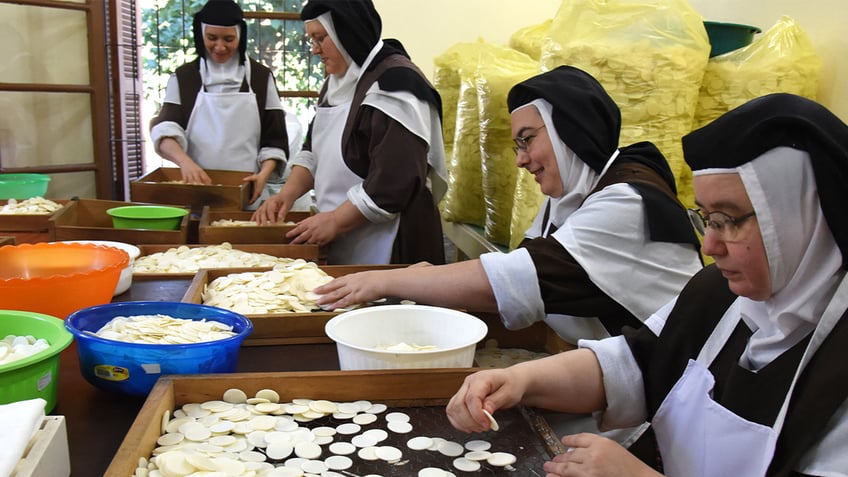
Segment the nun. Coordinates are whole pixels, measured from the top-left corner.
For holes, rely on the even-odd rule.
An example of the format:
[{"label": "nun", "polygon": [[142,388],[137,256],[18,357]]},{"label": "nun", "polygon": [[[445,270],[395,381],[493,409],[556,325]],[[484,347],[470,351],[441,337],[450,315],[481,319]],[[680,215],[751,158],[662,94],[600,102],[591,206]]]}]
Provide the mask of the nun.
[{"label": "nun", "polygon": [[359,273],[339,278],[315,290],[321,304],[335,309],[386,297],[399,297],[422,303],[499,314],[508,329],[521,329],[544,320],[565,340],[575,344],[578,339],[618,335],[623,325],[638,326],[654,311],[676,295],[692,275],[702,268],[698,239],[682,204],[677,200],[675,181],[665,158],[653,144],[645,142],[619,148],[620,110],[596,80],[578,68],[563,66],[519,83],[510,90],[508,98],[517,165],[533,174],[547,200],[519,248],[508,253],[486,253],[475,259],[439,266],[418,265],[400,269]]},{"label": "nun", "polygon": [[308,243],[326,246],[328,264],[374,264],[430,262],[445,263],[444,246],[438,204],[446,189],[446,171],[441,119],[441,98],[397,40],[381,40],[381,18],[370,0],[339,1],[310,0],[300,12],[312,53],[320,57],[325,66],[326,80],[321,90],[317,109],[301,152],[292,159],[289,177],[280,192],[269,198],[252,216],[260,225],[283,220],[297,198],[314,188],[317,213],[299,222],[287,235],[293,244]]},{"label": "nun", "polygon": [[703,477],[744,476],[846,476],[848,460],[845,448],[848,429],[848,289],[848,232],[844,211],[848,186],[848,127],[819,103],[783,92],[752,100],[683,138],[684,156],[693,170],[697,210],[693,217],[703,233],[703,250],[716,261],[693,277],[680,294],[650,317],[643,328],[626,330],[622,336],[580,343],[580,349],[501,370],[485,371],[469,376],[446,408],[453,426],[472,433],[489,428],[485,413],[520,404],[571,412],[595,412],[603,428],[627,426],[648,419],[658,444],[659,457],[652,469],[622,447],[598,435],[582,434],[563,437],[567,451],[543,465],[548,475],[658,475]]},{"label": "nun", "polygon": [[209,0],[193,18],[194,40],[198,58],[179,67],[170,77],[161,109],[151,122],[151,137],[156,153],[180,167],[183,182],[197,184],[212,184],[206,169],[241,171],[249,173],[244,180],[254,183],[251,208],[256,208],[260,200],[267,196],[265,184],[281,182],[289,150],[286,119],[272,72],[269,68],[246,56],[247,31],[241,8],[233,0]]}]

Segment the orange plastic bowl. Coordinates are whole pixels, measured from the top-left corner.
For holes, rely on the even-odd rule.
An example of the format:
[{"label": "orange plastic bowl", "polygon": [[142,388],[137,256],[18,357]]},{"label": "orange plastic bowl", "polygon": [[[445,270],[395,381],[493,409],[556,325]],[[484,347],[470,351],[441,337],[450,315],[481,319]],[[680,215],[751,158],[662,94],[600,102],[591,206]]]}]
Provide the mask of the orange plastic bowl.
[{"label": "orange plastic bowl", "polygon": [[90,244],[76,243],[39,243],[0,247],[0,309],[28,311],[50,315],[63,319],[73,312],[83,308],[110,302],[122,270],[129,264],[129,255],[121,249]]}]

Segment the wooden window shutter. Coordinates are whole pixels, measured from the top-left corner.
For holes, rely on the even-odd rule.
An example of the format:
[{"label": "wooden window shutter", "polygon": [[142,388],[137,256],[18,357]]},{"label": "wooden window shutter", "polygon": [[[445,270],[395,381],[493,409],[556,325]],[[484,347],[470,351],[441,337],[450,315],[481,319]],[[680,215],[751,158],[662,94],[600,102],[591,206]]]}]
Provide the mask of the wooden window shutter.
[{"label": "wooden window shutter", "polygon": [[115,194],[118,199],[129,200],[129,183],[144,174],[144,149],[141,120],[141,109],[143,93],[141,59],[140,17],[137,0],[112,0],[106,3],[111,10],[108,15],[112,27],[110,36],[111,44],[108,49],[110,81],[110,139],[113,158],[114,175],[117,179]]}]

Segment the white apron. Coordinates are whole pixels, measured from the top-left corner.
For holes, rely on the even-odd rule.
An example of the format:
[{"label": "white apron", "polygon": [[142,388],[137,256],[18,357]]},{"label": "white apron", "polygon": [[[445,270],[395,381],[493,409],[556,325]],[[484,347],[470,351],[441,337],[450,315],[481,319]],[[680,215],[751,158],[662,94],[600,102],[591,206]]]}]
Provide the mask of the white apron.
[{"label": "white apron", "polygon": [[[257,172],[256,165],[261,133],[261,128],[256,97],[251,88],[248,92],[210,93],[201,86],[186,129],[188,148],[187,153],[201,168],[236,171],[244,171],[250,174]],[[258,204],[268,196],[265,190],[262,197],[254,203]],[[250,85],[248,65],[245,76],[246,80]]]},{"label": "white apron", "polygon": [[821,318],[805,351],[773,427],[769,427],[745,420],[712,400],[711,394],[715,380],[708,368],[736,327],[740,318],[738,313],[726,314],[719,323],[702,349],[696,361],[690,360],[685,371],[661,405],[652,422],[663,461],[665,475],[672,477],[724,477],[733,475],[750,477],[765,476],[775,450],[776,442],[785,421],[791,395],[802,371],[848,307],[848,276],[842,282]]},{"label": "white apron", "polygon": [[[334,210],[347,200],[347,193],[349,189],[363,182],[362,178],[352,172],[344,162],[341,147],[342,137],[351,102],[342,105],[327,107],[318,107],[314,118],[312,146],[317,162],[314,184],[316,203],[319,212],[325,212]],[[377,224],[368,222],[344,234],[339,235],[328,245],[328,264],[390,264],[392,250],[399,224],[399,217],[393,220]]]}]

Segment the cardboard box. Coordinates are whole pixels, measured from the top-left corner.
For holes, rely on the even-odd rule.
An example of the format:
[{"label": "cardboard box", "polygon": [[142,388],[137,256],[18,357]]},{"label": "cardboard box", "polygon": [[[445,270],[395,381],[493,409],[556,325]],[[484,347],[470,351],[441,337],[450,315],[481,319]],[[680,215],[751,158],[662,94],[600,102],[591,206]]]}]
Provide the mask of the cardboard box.
[{"label": "cardboard box", "polygon": [[182,178],[179,168],[159,168],[130,183],[132,201],[190,206],[193,213],[200,213],[204,205],[216,210],[244,210],[249,203],[253,187],[252,183],[242,180],[251,174],[243,171],[205,170],[212,181],[212,185],[190,184],[181,183]]},{"label": "cardboard box", "polygon": [[[215,211],[208,207],[203,207],[198,228],[198,242],[202,244],[216,244],[227,242],[234,244],[240,243],[249,244],[283,244],[291,241],[285,237],[286,233],[293,229],[295,225],[282,223],[273,225],[236,227],[232,226],[212,226],[216,220],[250,220],[254,212],[246,211]],[[311,212],[288,212],[284,222],[291,222],[295,223],[311,215]]]},{"label": "cardboard box", "polygon": [[[15,243],[33,243],[50,241],[50,236],[49,219],[59,213],[61,209],[49,214],[33,214],[29,215],[9,214],[0,214],[0,235],[12,237],[15,239]],[[70,200],[56,200],[50,199],[66,208]],[[0,200],[0,207],[7,204],[9,200]]]},{"label": "cardboard box", "polygon": [[70,460],[67,435],[67,430],[64,416],[45,416],[41,426],[31,440],[26,451],[10,477],[66,477],[70,475]]},{"label": "cardboard box", "polygon": [[[320,264],[319,257],[319,248],[317,245],[301,244],[283,244],[279,245],[269,244],[232,244],[232,249],[253,253],[259,253],[269,255],[276,257],[291,258],[295,259],[300,258],[308,261],[312,261]],[[138,246],[141,252],[139,258],[167,251],[177,247],[200,248],[211,246],[214,244],[144,244]],[[135,276],[186,276],[193,277],[197,272],[183,273],[166,273],[134,273]]]},{"label": "cardboard box", "polygon": [[[246,346],[290,344],[323,343],[330,343],[334,342],[324,333],[324,327],[328,321],[340,312],[316,311],[305,313],[254,314],[245,315],[253,322],[254,330],[242,343]],[[235,273],[265,271],[270,269],[208,269],[200,270],[194,277],[182,301],[184,302],[201,304],[203,291],[206,285],[220,277]],[[403,267],[403,265],[373,265],[363,266],[330,265],[319,267],[331,276],[337,277],[362,271]]]},{"label": "cardboard box", "polygon": [[[410,434],[389,433],[389,438],[381,444],[395,446],[403,451],[402,465],[383,462],[366,462],[351,454],[354,463],[347,475],[416,475],[421,468],[429,465],[451,470],[453,458],[429,451],[414,451],[406,447],[407,440],[414,435],[438,437],[462,443],[472,439],[484,438],[492,443],[492,451],[504,451],[516,455],[517,459],[512,471],[485,469],[485,475],[530,475],[541,470],[542,463],[559,450],[551,447],[557,440],[541,418],[530,409],[518,408],[499,410],[495,415],[501,431],[471,436],[456,430],[449,424],[443,407],[475,368],[449,369],[433,369],[252,373],[164,376],[154,386],[105,473],[107,477],[132,476],[140,457],[150,457],[160,435],[164,415],[187,403],[198,403],[221,399],[225,391],[231,388],[242,389],[250,398],[262,389],[273,389],[279,393],[281,403],[298,398],[320,399],[341,402],[364,400],[387,405],[390,411],[403,411],[409,415],[414,429]],[[363,426],[362,430],[385,427],[384,413],[376,422]],[[328,425],[324,421],[318,420],[304,426]],[[336,440],[349,440],[339,436]]]},{"label": "cardboard box", "polygon": [[116,229],[112,225],[112,219],[106,212],[109,208],[131,205],[150,205],[141,203],[92,199],[80,199],[71,201],[48,220],[50,231],[50,240],[54,241],[75,240],[103,240],[116,241],[134,244],[183,244],[187,242],[189,222],[189,214],[183,217],[179,230]]}]

